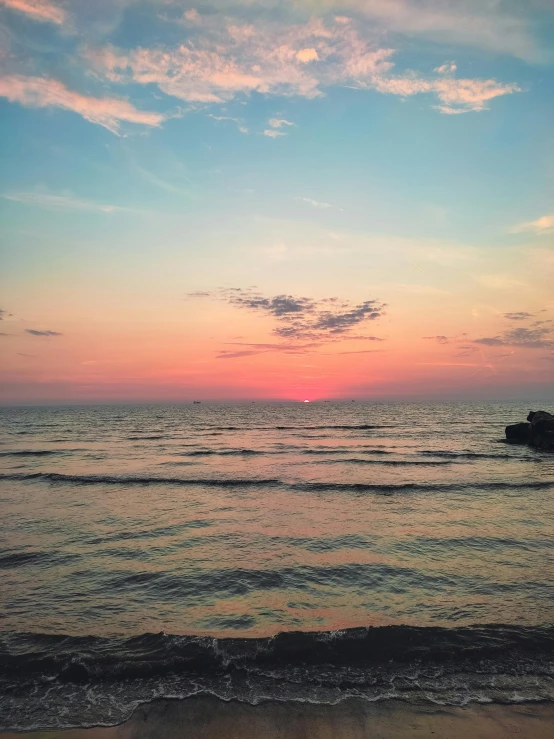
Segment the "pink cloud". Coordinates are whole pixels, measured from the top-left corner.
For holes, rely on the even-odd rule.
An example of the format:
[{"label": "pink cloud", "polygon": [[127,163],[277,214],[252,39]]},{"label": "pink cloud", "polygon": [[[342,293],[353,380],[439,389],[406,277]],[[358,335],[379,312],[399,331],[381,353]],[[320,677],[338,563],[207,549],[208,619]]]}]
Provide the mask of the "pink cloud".
[{"label": "pink cloud", "polygon": [[130,103],[124,100],[115,98],[100,98],[88,96],[70,90],[57,80],[39,77],[31,77],[18,75],[0,77],[0,96],[7,98],[11,102],[17,102],[27,107],[55,107],[73,111],[77,113],[90,122],[98,124],[117,134],[121,122],[126,122],[151,126],[159,126],[164,119],[163,115],[156,113],[139,111]]},{"label": "pink cloud", "polygon": [[325,88],[335,85],[349,85],[403,97],[425,93],[433,95],[438,99],[437,109],[446,114],[485,110],[487,102],[496,97],[521,91],[517,84],[478,79],[458,79],[453,76],[455,65],[450,63],[447,77],[439,67],[432,76],[424,76],[414,71],[394,74],[393,49],[377,47],[359,34],[353,24],[326,24],[322,19],[311,19],[308,23],[295,25],[272,24],[258,25],[232,24],[220,17],[202,16],[201,29],[193,41],[173,48],[139,48],[125,53],[114,47],[86,51],[85,55],[97,71],[113,82],[155,84],[166,94],[189,102],[220,103],[254,91],[265,94],[311,98],[323,95]]},{"label": "pink cloud", "polygon": [[518,233],[528,231],[532,231],[540,235],[554,233],[554,215],[545,215],[533,221],[522,223],[512,227],[511,231],[514,233]]},{"label": "pink cloud", "polygon": [[36,20],[58,24],[62,24],[66,19],[66,14],[64,9],[47,0],[0,0],[0,4],[11,9],[24,13],[32,17]]},{"label": "pink cloud", "polygon": [[311,61],[315,61],[320,60],[316,49],[312,48],[306,48],[298,51],[296,54],[297,59],[303,63],[307,63]]},{"label": "pink cloud", "polygon": [[124,54],[112,47],[86,52],[88,59],[112,81],[126,82],[131,81],[147,84],[154,83],[166,94],[191,102],[225,102],[240,93],[256,92],[287,95],[301,95],[308,98],[320,95],[317,78],[305,69],[310,66],[296,57],[301,50],[291,43],[291,39],[277,39],[266,32],[253,33],[252,26],[229,26],[220,32],[210,34],[191,46],[184,45],[171,49],[136,49]]},{"label": "pink cloud", "polygon": [[504,84],[492,80],[466,79],[447,78],[434,81],[433,89],[443,105],[438,108],[445,113],[485,110],[487,102],[499,96],[521,92],[521,88],[512,83]]},{"label": "pink cloud", "polygon": [[[532,34],[532,28],[524,13],[510,11],[510,3],[478,0],[384,0],[343,0],[329,4],[344,12],[351,10],[387,30],[412,36],[417,35],[448,44],[462,44],[508,54],[535,62],[543,56]],[[296,0],[296,4],[307,5],[312,9],[316,5],[308,0]],[[344,22],[349,20],[339,15],[336,22]],[[328,4],[322,3],[323,8]]]},{"label": "pink cloud", "polygon": [[369,84],[380,92],[398,95],[405,97],[421,93],[431,93],[435,94],[440,103],[437,107],[442,113],[453,114],[482,111],[487,109],[486,103],[496,97],[522,91],[517,85],[511,83],[505,84],[490,80],[445,78],[425,79],[412,74],[407,76],[374,78]]}]

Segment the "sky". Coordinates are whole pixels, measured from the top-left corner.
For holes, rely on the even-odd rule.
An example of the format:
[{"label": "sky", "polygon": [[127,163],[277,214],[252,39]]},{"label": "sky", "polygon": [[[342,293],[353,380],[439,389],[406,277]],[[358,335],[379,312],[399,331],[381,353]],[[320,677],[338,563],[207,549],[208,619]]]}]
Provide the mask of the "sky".
[{"label": "sky", "polygon": [[281,400],[554,399],[554,0],[14,0],[0,0],[0,404],[272,399]]}]

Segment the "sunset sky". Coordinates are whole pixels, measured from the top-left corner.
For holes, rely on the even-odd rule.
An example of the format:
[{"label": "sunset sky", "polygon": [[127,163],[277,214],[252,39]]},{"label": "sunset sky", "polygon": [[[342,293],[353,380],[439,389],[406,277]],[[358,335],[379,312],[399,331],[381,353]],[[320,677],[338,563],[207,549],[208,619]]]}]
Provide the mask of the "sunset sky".
[{"label": "sunset sky", "polygon": [[155,0],[0,0],[0,208],[2,223],[0,278],[1,403],[275,399],[554,398],[554,1],[541,0]]}]

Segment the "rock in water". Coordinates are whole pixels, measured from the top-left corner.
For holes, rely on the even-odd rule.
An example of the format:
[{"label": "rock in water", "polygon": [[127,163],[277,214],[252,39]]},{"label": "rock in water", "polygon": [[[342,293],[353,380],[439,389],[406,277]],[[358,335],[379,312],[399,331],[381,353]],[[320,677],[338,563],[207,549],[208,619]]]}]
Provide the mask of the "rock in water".
[{"label": "rock in water", "polygon": [[531,423],[526,422],[522,422],[512,425],[508,425],[505,430],[507,440],[513,443],[518,443],[522,444],[529,443],[530,439]]},{"label": "rock in water", "polygon": [[544,451],[554,451],[554,415],[542,410],[540,411],[531,411],[527,418],[527,422],[523,422],[507,426],[505,430],[507,442],[516,443],[526,443],[535,448]]},{"label": "rock in water", "polygon": [[543,420],[550,421],[554,422],[554,415],[542,410],[540,411],[530,411],[527,418],[527,421],[533,424]]}]

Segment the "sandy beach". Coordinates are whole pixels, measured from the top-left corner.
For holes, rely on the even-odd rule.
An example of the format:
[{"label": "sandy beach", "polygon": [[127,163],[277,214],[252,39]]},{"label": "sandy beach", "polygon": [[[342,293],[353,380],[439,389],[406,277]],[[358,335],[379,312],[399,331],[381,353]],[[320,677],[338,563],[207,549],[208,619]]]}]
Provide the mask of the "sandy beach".
[{"label": "sandy beach", "polygon": [[350,700],[334,706],[293,703],[269,702],[255,706],[234,702],[227,703],[213,698],[204,697],[177,701],[160,701],[141,706],[127,722],[115,727],[21,733],[1,733],[0,739],[121,739],[372,739],[467,739],[554,739],[554,704],[517,705],[475,705],[463,708],[417,707],[392,702],[379,704]]}]

